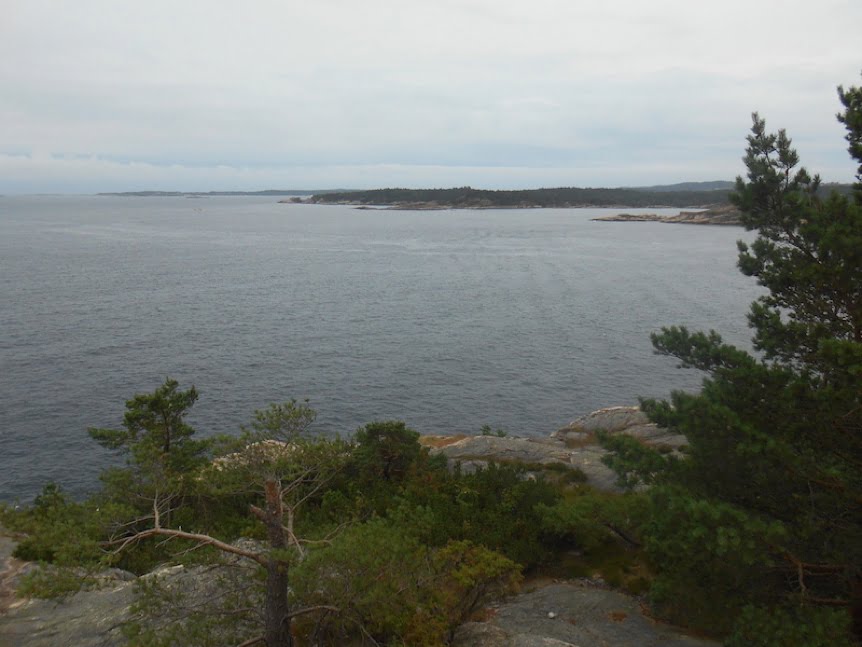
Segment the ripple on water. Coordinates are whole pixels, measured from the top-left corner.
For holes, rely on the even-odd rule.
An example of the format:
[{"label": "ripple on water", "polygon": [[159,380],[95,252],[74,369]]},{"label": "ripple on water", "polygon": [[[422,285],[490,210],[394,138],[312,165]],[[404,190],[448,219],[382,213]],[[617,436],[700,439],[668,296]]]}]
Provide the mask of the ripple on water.
[{"label": "ripple on water", "polygon": [[424,433],[476,433],[484,423],[524,435],[543,435],[595,408],[697,386],[701,378],[652,353],[647,335],[664,324],[720,329],[733,343],[747,342],[744,313],[759,289],[735,270],[735,239],[747,236],[741,229],[590,222],[598,210],[562,210],[417,212],[359,211],[341,207],[278,204],[268,199],[211,198],[204,203],[170,198],[6,197],[0,225],[0,489],[0,500],[29,499],[50,478],[79,495],[95,488],[97,472],[117,460],[87,438],[86,427],[118,425],[125,400],[136,392],[153,390],[167,375],[197,387],[201,395],[190,420],[201,433],[232,432],[267,402],[309,397],[319,412],[318,431],[345,435],[373,419],[400,418]]}]

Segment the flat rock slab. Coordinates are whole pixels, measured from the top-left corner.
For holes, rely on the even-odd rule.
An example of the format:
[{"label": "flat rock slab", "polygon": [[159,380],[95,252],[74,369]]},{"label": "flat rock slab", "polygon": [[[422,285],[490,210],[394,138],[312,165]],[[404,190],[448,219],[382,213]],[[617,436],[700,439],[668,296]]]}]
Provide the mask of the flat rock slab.
[{"label": "flat rock slab", "polygon": [[556,464],[580,470],[586,475],[586,484],[603,491],[620,491],[615,473],[601,462],[608,452],[597,444],[596,436],[598,432],[627,435],[638,439],[645,445],[675,451],[687,443],[685,437],[653,424],[637,406],[616,406],[598,410],[581,417],[545,438],[524,438],[509,436],[470,436],[447,440],[443,437],[427,437],[425,443],[430,446],[432,453],[445,455],[451,466],[459,462],[463,471],[468,472],[484,466],[491,462],[517,464],[536,467]]},{"label": "flat rock slab", "polygon": [[[187,604],[192,607],[202,607],[209,599],[216,599],[223,586],[236,585],[236,579],[247,576],[238,559],[228,560],[225,567],[204,567],[163,566],[140,578],[119,569],[106,569],[95,575],[100,584],[98,589],[80,591],[61,600],[48,600],[11,597],[12,603],[0,611],[0,647],[122,647],[128,643],[123,634],[123,626],[131,617],[131,608],[137,598],[136,581],[148,578],[158,578],[170,594],[183,594]],[[14,541],[9,545],[0,541],[0,558],[14,546]],[[241,546],[259,545],[251,540],[241,540],[235,543]],[[32,569],[36,565],[20,562]]]},{"label": "flat rock slab", "polygon": [[579,469],[586,475],[588,484],[598,489],[617,492],[616,475],[600,461],[607,452],[599,446],[594,444],[576,448],[569,448],[565,441],[559,438],[547,438],[537,439],[529,438],[486,436],[470,436],[440,447],[431,448],[432,453],[445,455],[450,464],[460,463],[462,470],[468,472],[492,462],[524,465],[528,467],[558,464],[574,469]]},{"label": "flat rock slab", "polygon": [[466,623],[456,631],[453,647],[717,647],[719,643],[686,635],[676,628],[659,623],[643,615],[636,599],[618,592],[574,584],[553,584],[529,593],[521,594],[498,608],[493,618],[485,623]]},{"label": "flat rock slab", "polygon": [[651,422],[644,412],[637,407],[629,406],[616,406],[597,410],[575,420],[568,425],[551,434],[551,437],[573,443],[594,441],[596,433],[623,434],[640,439],[644,444],[658,447],[662,445],[676,450],[687,442],[685,436],[673,433]]},{"label": "flat rock slab", "polygon": [[133,583],[121,582],[115,587],[78,593],[73,596],[73,601],[63,602],[48,600],[27,600],[0,616],[0,647],[56,647],[68,645],[79,647],[118,647],[127,643],[121,632],[120,623],[127,618],[128,610],[134,600]]},{"label": "flat rock slab", "polygon": [[513,437],[481,436],[470,436],[435,450],[450,459],[463,460],[491,460],[508,463],[530,463],[543,464],[563,462],[569,462],[571,452],[567,448],[564,442],[556,439],[533,439]]}]

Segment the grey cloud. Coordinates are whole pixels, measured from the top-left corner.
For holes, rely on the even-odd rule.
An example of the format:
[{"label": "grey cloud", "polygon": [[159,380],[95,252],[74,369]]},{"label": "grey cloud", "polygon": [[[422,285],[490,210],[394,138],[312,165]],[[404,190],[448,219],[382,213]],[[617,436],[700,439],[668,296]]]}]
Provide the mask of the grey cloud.
[{"label": "grey cloud", "polygon": [[[5,157],[1,191],[37,190],[41,181],[72,187],[105,184],[175,181],[164,170],[208,188],[227,188],[297,176],[329,186],[386,183],[389,176],[419,185],[450,180],[453,184],[558,183],[564,178],[587,177],[594,184],[630,184],[726,177],[738,167],[751,110],[759,110],[773,127],[788,127],[810,167],[829,169],[830,179],[849,179],[852,169],[839,163],[845,146],[834,121],[836,85],[860,83],[856,28],[862,21],[862,3],[829,0],[814,14],[800,1],[726,2],[718,6],[672,0],[589,3],[540,0],[529,3],[482,0],[435,2],[372,0],[365,2],[283,0],[261,2],[251,12],[230,1],[121,3],[92,0],[67,3],[18,2],[0,26],[0,138],[6,151],[33,153],[29,158]],[[66,156],[42,167],[52,152]],[[767,35],[780,35],[783,48]]]}]

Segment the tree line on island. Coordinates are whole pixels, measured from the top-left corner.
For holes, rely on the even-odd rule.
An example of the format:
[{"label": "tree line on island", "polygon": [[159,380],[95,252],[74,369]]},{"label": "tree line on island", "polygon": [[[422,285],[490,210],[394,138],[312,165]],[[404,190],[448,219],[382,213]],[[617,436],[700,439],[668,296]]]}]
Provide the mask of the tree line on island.
[{"label": "tree line on island", "polygon": [[[346,204],[368,206],[391,206],[414,209],[455,208],[471,209],[492,208],[575,208],[579,207],[682,208],[700,208],[719,207],[731,203],[732,183],[710,182],[706,183],[690,183],[644,188],[580,188],[570,187],[517,190],[488,190],[469,187],[423,189],[391,188],[356,191],[334,191],[312,196],[306,201],[318,204]],[[833,191],[843,194],[851,193],[851,185],[834,184],[818,188],[818,195],[825,197]],[[699,186],[716,187],[706,189]]]},{"label": "tree line on island", "polygon": [[[567,577],[599,571],[610,584],[646,596],[653,615],[723,639],[729,647],[850,647],[862,639],[862,88],[839,89],[850,154],[859,163],[853,195],[819,194],[819,179],[802,168],[784,130],[771,135],[755,113],[746,156],[747,178],[738,180],[731,199],[757,236],[752,244],[739,243],[739,269],[767,289],[748,314],[757,356],[724,343],[718,334],[670,327],[652,337],[656,350],[706,374],[700,393],[673,393],[667,401],[645,400],[640,405],[655,422],[686,435],[684,452],[658,452],[625,435],[601,437],[624,493],[594,492],[575,477],[534,466],[494,464],[469,474],[428,453],[415,432],[399,421],[372,422],[348,439],[313,435],[314,411],[294,399],[259,411],[238,436],[198,440],[184,418],[198,394],[169,379],[153,392],[129,399],[121,429],[90,429],[96,442],[125,456],[125,465],[104,472],[100,491],[84,502],[70,501],[52,484],[26,510],[2,509],[3,524],[28,535],[17,548],[20,557],[46,563],[25,581],[25,593],[54,596],[87,584],[87,572],[111,565],[142,574],[165,562],[192,564],[244,563],[206,604],[188,604],[153,578],[143,581],[127,634],[132,645],[295,645],[329,644],[446,645],[456,625],[474,616],[489,600],[516,590],[524,572]],[[578,559],[563,562],[557,557],[574,552]]]},{"label": "tree line on island", "polygon": [[728,190],[692,191],[688,190],[672,191],[653,191],[625,188],[546,188],[522,190],[489,190],[466,187],[441,189],[422,189],[392,188],[344,192],[334,192],[313,196],[309,201],[321,204],[392,205],[424,205],[451,208],[535,208],[603,206],[652,207],[695,207],[725,204],[729,201]]}]

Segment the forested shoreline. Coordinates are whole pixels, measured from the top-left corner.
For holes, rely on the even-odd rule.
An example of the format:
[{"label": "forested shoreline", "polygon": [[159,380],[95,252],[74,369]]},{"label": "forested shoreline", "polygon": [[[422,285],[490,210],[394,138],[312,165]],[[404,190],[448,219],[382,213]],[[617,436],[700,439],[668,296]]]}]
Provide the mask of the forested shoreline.
[{"label": "forested shoreline", "polygon": [[[488,190],[469,187],[424,189],[390,188],[356,191],[335,191],[317,194],[304,201],[317,204],[346,204],[360,206],[383,206],[410,209],[477,209],[618,207],[635,208],[708,208],[730,206],[732,190],[727,188],[691,189],[701,183],[685,183],[680,185],[669,185],[662,187],[636,188],[583,188],[569,187],[516,190]],[[816,193],[824,198],[833,192],[848,196],[853,186],[845,184],[831,184],[817,187]],[[706,185],[722,185],[717,182]]]},{"label": "forested shoreline", "polygon": [[309,198],[310,202],[319,204],[390,205],[414,205],[437,206],[441,208],[542,208],[599,207],[704,207],[729,203],[729,192],[725,190],[693,191],[652,191],[623,188],[546,188],[523,190],[489,190],[460,187],[444,189],[421,189],[393,188],[320,194]]}]

